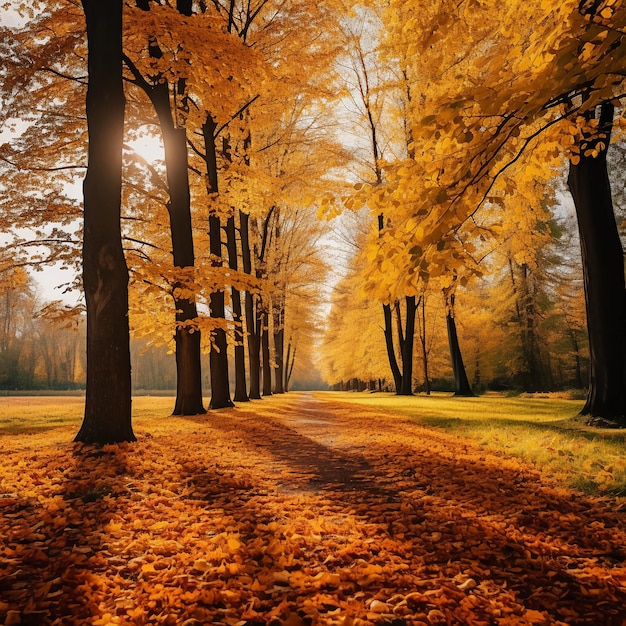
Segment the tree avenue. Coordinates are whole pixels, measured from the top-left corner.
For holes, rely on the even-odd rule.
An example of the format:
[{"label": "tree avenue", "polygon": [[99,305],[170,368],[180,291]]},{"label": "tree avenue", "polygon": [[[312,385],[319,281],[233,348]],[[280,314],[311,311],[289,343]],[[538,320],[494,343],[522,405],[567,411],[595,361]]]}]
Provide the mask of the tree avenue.
[{"label": "tree avenue", "polygon": [[[626,11],[621,0],[533,0],[494,7],[493,2],[391,0],[384,9],[374,2],[256,0],[206,3],[187,0],[133,0],[108,8],[83,0],[83,12],[66,0],[46,0],[27,7],[15,1],[17,27],[2,26],[2,193],[0,220],[8,240],[0,264],[0,293],[7,293],[17,266],[82,266],[87,329],[86,412],[78,440],[101,443],[132,440],[129,332],[154,347],[176,353],[176,415],[204,414],[203,380],[210,379],[211,410],[287,391],[300,364],[316,361],[329,385],[389,389],[405,396],[442,387],[466,396],[490,386],[537,391],[589,385],[583,415],[593,423],[626,426],[626,298],[623,251],[609,175],[611,144],[620,144],[626,123],[623,105]],[[345,238],[350,241],[324,323],[317,317],[332,260],[324,248],[335,214],[358,215]],[[132,146],[143,138],[159,138],[162,156],[142,155]],[[83,211],[71,190],[86,168]],[[53,305],[47,314],[82,315],[81,309]],[[565,208],[568,189],[576,214],[569,218]],[[208,354],[209,376],[202,376],[203,353]]]}]

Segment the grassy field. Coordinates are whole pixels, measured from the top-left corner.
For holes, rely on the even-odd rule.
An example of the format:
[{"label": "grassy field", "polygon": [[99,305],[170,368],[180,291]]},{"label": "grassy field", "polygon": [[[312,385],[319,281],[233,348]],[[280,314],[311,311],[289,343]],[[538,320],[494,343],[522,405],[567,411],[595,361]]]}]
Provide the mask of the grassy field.
[{"label": "grassy field", "polygon": [[[626,431],[610,429],[595,429],[584,426],[572,419],[581,408],[583,402],[556,398],[540,398],[485,396],[474,398],[456,398],[446,394],[420,395],[412,397],[402,397],[383,393],[317,392],[318,397],[357,405],[367,411],[381,411],[407,417],[426,427],[440,429],[460,439],[470,441],[489,451],[524,459],[542,471],[548,478],[591,494],[626,496]],[[0,396],[0,438],[4,443],[0,445],[15,447],[21,436],[47,434],[51,440],[60,443],[71,441],[81,424],[84,398],[73,396]],[[140,437],[142,422],[170,415],[175,400],[171,397],[140,396],[133,399],[133,418]]]},{"label": "grassy field", "polygon": [[[77,432],[81,424],[84,407],[84,397],[78,396],[42,396],[0,396],[0,436],[42,433],[46,431],[50,432],[61,429],[74,428]],[[138,396],[133,399],[133,418],[168,416],[172,411],[174,404],[174,397],[162,397]]]},{"label": "grassy field", "polygon": [[325,392],[317,395],[338,401],[351,403],[370,410],[378,410],[405,416],[424,426],[441,429],[460,438],[472,441],[492,452],[519,457],[535,465],[551,479],[591,494],[626,496],[626,430],[589,428],[572,419],[582,408],[582,401],[548,397],[505,397],[490,395],[472,398],[459,398],[446,394],[420,395],[412,397],[402,397],[385,393]]}]

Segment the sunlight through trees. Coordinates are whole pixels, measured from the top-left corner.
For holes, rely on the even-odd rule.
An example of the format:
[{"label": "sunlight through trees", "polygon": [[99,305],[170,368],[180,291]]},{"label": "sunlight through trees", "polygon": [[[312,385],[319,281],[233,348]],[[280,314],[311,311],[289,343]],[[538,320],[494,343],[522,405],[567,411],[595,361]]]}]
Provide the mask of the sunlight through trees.
[{"label": "sunlight through trees", "polygon": [[[614,201],[623,193],[610,163],[626,125],[622,107],[625,8],[614,0],[513,3],[495,12],[489,3],[434,1],[425,6],[394,0],[386,8],[367,1],[197,3],[139,0],[122,4],[121,53],[105,52],[106,62],[120,74],[124,101],[124,137],[119,139],[122,182],[119,233],[124,254],[110,257],[129,267],[128,304],[120,304],[115,331],[142,340],[147,348],[174,353],[177,373],[174,414],[203,414],[207,382],[211,409],[287,391],[291,384],[312,384],[320,370],[330,386],[394,390],[401,395],[440,388],[466,395],[490,388],[532,391],[588,387],[587,419],[623,424],[626,382],[626,346],[623,248]],[[14,0],[2,28],[2,196],[0,203],[3,236],[2,281],[11,286],[16,268],[60,265],[86,277],[72,286],[85,292],[88,346],[96,292],[104,288],[102,277],[90,279],[90,259],[102,256],[101,244],[92,242],[90,202],[104,203],[105,174],[93,174],[97,139],[89,97],[98,87],[86,64],[91,48],[81,7],[61,0],[23,5]],[[121,378],[117,383],[87,365],[87,390],[129,395],[130,365],[126,360],[106,369]],[[326,247],[342,212],[358,212],[363,227],[345,235],[353,250],[333,255]],[[41,306],[41,311],[58,322],[85,314],[83,306]],[[336,257],[348,268],[335,278],[335,292],[328,288]],[[577,215],[565,212],[566,175]],[[111,98],[112,83],[96,98],[98,107]],[[83,205],[77,190],[89,164]],[[107,363],[100,345],[95,363]]]}]

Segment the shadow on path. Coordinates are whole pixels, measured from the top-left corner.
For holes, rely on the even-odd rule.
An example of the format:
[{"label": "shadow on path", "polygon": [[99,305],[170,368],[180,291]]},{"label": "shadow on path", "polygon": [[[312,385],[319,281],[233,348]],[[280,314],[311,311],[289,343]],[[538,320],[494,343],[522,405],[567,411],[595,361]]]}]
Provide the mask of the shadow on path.
[{"label": "shadow on path", "polygon": [[[433,597],[449,623],[463,623],[467,603],[475,602],[473,610],[493,623],[551,623],[621,625],[626,621],[625,512],[611,511],[605,502],[542,484],[538,476],[526,467],[487,456],[479,450],[400,420],[362,418],[357,409],[300,395],[279,402],[272,417],[258,416],[217,421],[214,427],[241,438],[245,444],[257,448],[262,458],[271,458],[278,469],[277,489],[294,494],[312,492],[318,495],[319,511],[352,511],[356,520],[371,536],[370,549],[363,553],[362,545],[353,556],[383,567],[377,588],[438,591],[440,596],[421,594],[423,608],[433,607]],[[338,558],[336,567],[351,568],[354,558]],[[323,552],[333,562],[332,549]]]}]

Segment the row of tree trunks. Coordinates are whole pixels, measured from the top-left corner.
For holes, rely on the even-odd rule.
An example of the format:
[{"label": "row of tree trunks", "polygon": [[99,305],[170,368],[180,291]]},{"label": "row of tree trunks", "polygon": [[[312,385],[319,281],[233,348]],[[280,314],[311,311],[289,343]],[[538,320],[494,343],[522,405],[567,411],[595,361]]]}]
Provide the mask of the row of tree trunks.
[{"label": "row of tree trunks", "polygon": [[[242,402],[284,392],[293,369],[294,354],[291,358],[289,373],[285,372],[284,355],[284,298],[277,298],[271,303],[260,293],[245,291],[242,307],[242,295],[234,286],[231,290],[234,331],[234,352],[235,383],[234,400]],[[226,222],[226,246],[230,269],[237,271],[239,267],[239,248],[241,252],[241,265],[243,272],[261,281],[267,281],[266,258],[270,245],[276,245],[276,233],[275,224],[278,212],[272,207],[262,221],[260,229],[258,219],[253,219],[245,212],[239,210],[239,229],[233,214]],[[219,408],[233,405],[229,395],[228,368],[228,346],[225,332],[218,330],[215,334],[211,354],[216,356],[211,360],[212,408]],[[216,233],[221,233],[221,223],[210,216],[210,229],[211,255],[216,258],[221,251],[223,243]],[[211,295],[211,314],[224,319],[223,299],[217,300],[215,293]],[[217,191],[217,169],[212,169],[210,179],[212,192]],[[254,227],[255,245],[250,245],[250,222]],[[248,373],[246,369],[246,346],[248,354]],[[272,311],[272,326],[270,329],[270,307]]]}]

